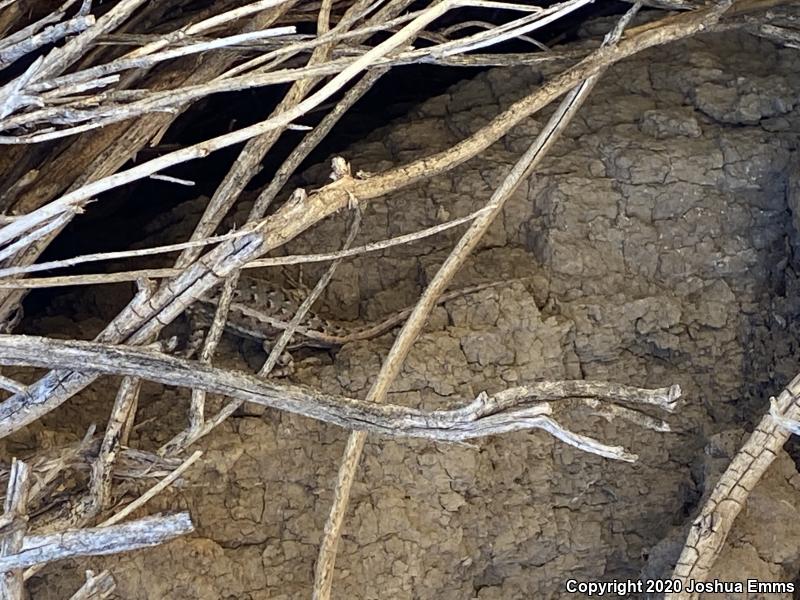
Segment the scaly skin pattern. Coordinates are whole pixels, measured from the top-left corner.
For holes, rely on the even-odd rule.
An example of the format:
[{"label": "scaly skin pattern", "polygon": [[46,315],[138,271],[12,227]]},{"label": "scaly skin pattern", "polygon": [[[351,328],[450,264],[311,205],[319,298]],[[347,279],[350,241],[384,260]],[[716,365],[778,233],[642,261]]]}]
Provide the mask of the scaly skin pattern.
[{"label": "scaly skin pattern", "polygon": [[[276,338],[290,321],[308,294],[307,290],[300,288],[286,288],[269,281],[242,277],[235,292],[226,324],[226,330],[235,335],[263,342]],[[297,342],[293,344],[293,348],[305,346],[326,348],[339,346],[352,341],[372,339],[381,336],[402,323],[410,312],[410,307],[391,314],[377,322],[365,325],[324,319],[310,312],[297,329]],[[201,301],[190,309],[191,317],[203,324],[210,324],[218,298],[212,297]],[[443,294],[439,299],[440,303],[489,288],[510,283],[510,280],[475,285]]]}]

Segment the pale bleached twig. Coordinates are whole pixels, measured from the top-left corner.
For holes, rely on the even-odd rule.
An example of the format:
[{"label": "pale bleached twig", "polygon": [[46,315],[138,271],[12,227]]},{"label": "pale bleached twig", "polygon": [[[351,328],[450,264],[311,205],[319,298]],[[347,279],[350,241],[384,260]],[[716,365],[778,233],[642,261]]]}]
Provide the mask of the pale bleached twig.
[{"label": "pale bleached twig", "polygon": [[10,378],[0,375],[0,389],[2,389],[14,393],[24,393],[27,386]]},{"label": "pale bleached twig", "polygon": [[24,91],[25,87],[34,76],[45,58],[40,56],[31,63],[31,64],[23,73],[0,88],[0,120],[12,114],[19,109],[31,105],[42,106],[42,102],[40,98],[32,97]]},{"label": "pale bleached twig", "polygon": [[[211,364],[211,360],[223,333],[227,314],[227,309],[230,305],[236,290],[236,275],[224,282],[212,323],[207,335],[203,341],[203,346],[200,353],[199,360],[205,364]],[[189,412],[189,424],[186,437],[198,436],[205,425],[205,408],[206,394],[204,390],[193,389],[191,393]],[[220,306],[225,307],[220,311]]]},{"label": "pale bleached twig", "polygon": [[[471,20],[454,24],[440,31],[441,35],[448,37],[452,36],[452,34],[466,28],[477,27],[487,30],[492,28],[494,24],[488,22],[475,20]],[[550,52],[549,48],[540,42],[526,35],[522,34],[516,36],[516,39],[532,44],[544,52]]]},{"label": "pale bleached twig", "polygon": [[120,511],[102,522],[100,526],[104,527],[116,524],[126,518],[164,490],[176,480],[203,455],[203,451],[196,451],[188,458],[174,471],[151,488],[144,494],[129,504]]},{"label": "pale bleached twig", "polygon": [[[93,82],[127,70],[150,68],[162,62],[199,53],[226,48],[250,41],[268,39],[283,36],[294,35],[296,31],[294,26],[287,26],[261,30],[251,31],[204,41],[191,43],[170,49],[134,57],[126,56],[115,61],[83,70],[76,74],[63,77],[60,81],[55,79],[53,84],[41,82],[30,91],[37,89],[43,90],[51,88],[56,97],[75,93],[71,86],[77,85],[96,87],[100,87]],[[0,62],[4,54],[0,52]]]},{"label": "pale bleached twig", "polygon": [[150,175],[149,179],[158,180],[170,183],[174,183],[180,185],[191,187],[195,186],[196,182],[190,180],[182,179],[175,177],[160,174]]},{"label": "pale bleached twig", "polygon": [[[408,355],[436,303],[436,299],[445,291],[452,279],[502,210],[507,200],[541,160],[583,103],[602,74],[602,70],[586,79],[570,92],[529,148],[517,162],[487,203],[487,211],[472,223],[440,268],[416,305],[392,346],[367,396],[367,401],[374,403],[384,402]],[[366,432],[360,431],[349,436],[334,489],[334,496],[328,519],[326,523],[316,565],[312,596],[313,600],[326,600],[330,597],[338,542],[355,476],[366,439]],[[607,41],[614,45],[621,36],[621,27]],[[628,21],[640,6],[636,4],[628,17]]]},{"label": "pale bleached twig", "polygon": [[19,279],[20,278],[0,279],[0,289],[13,290],[21,290],[51,288],[63,286],[84,285],[93,285],[128,282],[134,282],[142,278],[159,279],[175,277],[181,273],[181,269],[169,268],[160,269],[144,269],[112,273],[108,273]]},{"label": "pale bleached twig", "polygon": [[194,528],[188,513],[183,512],[173,515],[148,517],[122,524],[106,527],[78,529],[49,534],[26,536],[20,551],[12,555],[0,558],[0,571],[26,568],[34,565],[83,556],[100,556],[121,553],[159,545],[175,538],[193,532]]},{"label": "pale bleached twig", "polygon": [[[771,411],[764,415],[749,438],[740,449],[719,479],[698,514],[693,521],[684,546],[671,576],[684,584],[681,590],[665,595],[665,600],[688,600],[697,596],[688,591],[687,581],[706,581],[716,560],[722,552],[728,535],[740,511],[747,506],[747,498],[779,454],[792,432],[786,425],[786,421],[796,422],[800,420],[800,374],[791,380],[774,401]],[[779,418],[773,417],[772,412]]]},{"label": "pale bleached twig", "polygon": [[[12,276],[75,266],[81,264],[110,260],[116,260],[124,258],[133,258],[173,252],[189,248],[202,247],[248,235],[247,231],[234,231],[227,234],[209,237],[197,240],[159,246],[153,248],[89,254],[67,259],[56,260],[30,265],[6,267],[0,270],[0,278],[6,278]],[[178,272],[171,272],[172,276]],[[158,276],[167,276],[166,273]],[[142,276],[137,274],[136,279]]]},{"label": "pale bleached twig", "polygon": [[159,36],[159,39],[129,53],[122,58],[129,59],[151,54],[167,46],[171,43],[191,37],[218,27],[222,25],[286,3],[288,0],[260,0],[213,16],[196,23],[191,24],[180,30],[164,35]]},{"label": "pale bleached twig", "polygon": [[[4,504],[3,527],[0,531],[0,561],[9,556],[17,554],[21,550],[27,529],[27,506],[30,487],[30,471],[25,462],[14,459],[12,463]],[[0,597],[4,600],[24,600],[24,583],[21,568],[0,569]]]},{"label": "pale bleached twig", "polygon": [[95,24],[67,42],[61,47],[49,53],[36,73],[35,80],[39,80],[51,77],[62,72],[80,58],[93,44],[97,38],[108,32],[112,31],[129,18],[146,0],[121,0],[97,20]]},{"label": "pale bleached twig", "polygon": [[86,571],[86,581],[82,587],[71,596],[69,600],[104,600],[110,597],[116,587],[116,583],[108,570],[104,570],[100,574],[96,575],[91,571]]},{"label": "pale bleached twig", "polygon": [[602,417],[610,422],[618,418],[640,426],[640,427],[663,433],[672,431],[668,424],[664,421],[625,407],[614,405],[603,406],[597,401],[593,399],[587,399],[583,402],[593,410],[589,414]]},{"label": "pale bleached twig", "polygon": [[89,489],[89,500],[86,511],[86,517],[91,518],[98,513],[108,507],[111,497],[111,487],[114,464],[121,445],[122,431],[135,410],[136,399],[139,391],[138,382],[132,378],[126,377],[118,388],[117,393],[97,457],[93,463]]},{"label": "pale bleached twig", "polygon": [[31,37],[38,33],[43,28],[51,24],[56,23],[64,18],[67,10],[79,0],[66,0],[61,6],[38,20],[11,34],[6,35],[0,39],[0,49],[6,48],[21,41]]},{"label": "pale bleached twig", "polygon": [[[53,167],[62,171],[56,179],[72,182],[71,189],[78,187],[83,183],[99,179],[119,169],[147,142],[157,140],[173,117],[169,115],[157,115],[149,119],[132,123],[130,127],[120,128],[124,133],[99,155],[91,146],[79,146],[78,154],[86,156],[75,157],[76,152],[65,152],[51,162]],[[234,59],[228,54],[216,54],[196,66],[188,75],[173,70],[178,80],[199,82],[212,78],[227,67]],[[270,10],[263,10],[267,4],[263,2],[256,8],[262,11],[239,24],[244,31],[269,27],[297,0],[289,0]],[[16,305],[23,296],[22,290],[0,295],[0,320],[6,320],[16,309]],[[46,192],[44,197],[33,200],[39,193],[29,190],[22,192],[23,196],[18,207],[20,214],[24,214],[41,205],[52,192]],[[31,263],[55,235],[55,233],[22,255],[17,262]],[[89,168],[78,174],[70,166],[83,161]],[[38,63],[31,66],[30,76],[39,75]],[[119,2],[106,16],[122,8],[125,3]],[[153,80],[166,81],[162,74],[154,74]],[[24,81],[19,78],[10,85],[24,85]],[[22,95],[13,102],[24,102],[29,101]],[[85,1],[80,11],[85,10],[91,3]],[[0,114],[7,108],[0,100]],[[26,90],[37,84],[25,85]],[[38,172],[35,168],[28,173]],[[103,21],[113,27],[113,23]]]},{"label": "pale bleached twig", "polygon": [[50,221],[27,233],[19,239],[4,248],[0,249],[0,263],[19,252],[24,250],[39,240],[64,226],[72,217],[75,212],[68,210],[55,217]]},{"label": "pale bleached twig", "polygon": [[45,45],[53,43],[65,37],[82,31],[94,25],[96,19],[91,15],[79,16],[64,22],[49,27],[40,32],[13,45],[0,50],[0,69],[2,69]]}]

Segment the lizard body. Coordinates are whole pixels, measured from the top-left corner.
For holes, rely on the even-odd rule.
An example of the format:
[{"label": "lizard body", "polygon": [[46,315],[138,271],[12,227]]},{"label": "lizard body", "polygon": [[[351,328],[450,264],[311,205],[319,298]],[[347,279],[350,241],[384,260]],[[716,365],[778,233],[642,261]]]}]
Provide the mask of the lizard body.
[{"label": "lizard body", "polygon": [[[269,281],[242,277],[235,293],[225,327],[232,334],[262,342],[274,339],[286,328],[308,292],[299,288],[291,289],[279,286]],[[372,339],[381,336],[404,322],[414,308],[410,307],[395,312],[380,320],[362,325],[328,319],[309,313],[296,331],[297,342],[292,348],[305,347],[329,348],[337,347],[349,342]],[[444,293],[438,300],[437,304],[493,287],[510,283],[511,280],[479,284]],[[192,314],[206,324],[210,323],[216,308],[216,297],[199,301],[191,310]]]}]

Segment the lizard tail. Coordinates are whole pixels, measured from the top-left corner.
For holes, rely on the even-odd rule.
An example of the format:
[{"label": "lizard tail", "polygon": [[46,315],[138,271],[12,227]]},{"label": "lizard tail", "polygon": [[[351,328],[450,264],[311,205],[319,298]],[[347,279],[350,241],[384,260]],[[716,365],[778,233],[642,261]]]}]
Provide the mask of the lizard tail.
[{"label": "lizard tail", "polygon": [[[333,346],[340,346],[346,343],[371,339],[378,337],[390,331],[405,321],[415,309],[413,305],[392,314],[385,318],[363,327],[339,336],[322,334],[309,336],[309,332],[304,332],[307,336]],[[529,280],[530,276],[512,279],[482,283],[443,293],[436,301],[437,306],[454,299],[476,293],[484,290]]]}]

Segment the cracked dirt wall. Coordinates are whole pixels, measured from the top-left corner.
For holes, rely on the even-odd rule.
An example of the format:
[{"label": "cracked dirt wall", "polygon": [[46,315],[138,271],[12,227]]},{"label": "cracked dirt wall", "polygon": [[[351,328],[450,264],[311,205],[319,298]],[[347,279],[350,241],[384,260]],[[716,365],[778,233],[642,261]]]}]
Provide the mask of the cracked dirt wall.
[{"label": "cracked dirt wall", "polygon": [[[636,465],[614,463],[576,451],[539,432],[515,433],[461,446],[369,438],[337,560],[335,598],[521,599],[562,597],[565,579],[607,579],[666,574],[697,502],[740,443],[742,432],[765,411],[767,401],[797,371],[796,229],[799,54],[741,34],[701,37],[646,53],[611,69],[537,174],[510,201],[458,283],[522,277],[526,280],[449,302],[437,311],[410,357],[390,401],[430,407],[522,382],[548,378],[607,379],[639,386],[681,385],[685,397],[667,435],[575,412],[568,425],[639,454]],[[147,510],[189,508],[198,534],[146,552],[82,564],[113,569],[121,598],[308,598],[317,548],[347,432],[294,416],[250,409],[251,416],[236,417],[200,445],[207,452],[182,489],[158,497]],[[542,72],[524,68],[489,71],[417,107],[407,118],[375,133],[343,154],[356,170],[378,171],[453,145],[543,80]],[[542,121],[531,119],[480,157],[451,173],[366,206],[362,239],[378,239],[424,227],[478,209],[536,133]],[[798,575],[798,481],[793,461],[785,454],[752,499],[719,565],[720,576],[750,574],[790,581]],[[328,291],[321,312],[341,318],[367,320],[411,303],[459,234],[454,232],[343,264]],[[363,396],[392,340],[387,337],[300,359],[294,379],[334,392]],[[147,384],[142,406],[136,446],[154,447],[182,427],[188,402],[185,394]],[[59,437],[78,436],[107,413],[113,388],[108,382],[95,386],[44,421]],[[82,575],[71,563],[50,568],[34,580],[34,598],[60,598]],[[287,253],[337,246],[346,234],[344,214],[289,245]],[[251,368],[260,357],[257,346],[226,339],[227,363]],[[84,314],[103,312],[110,300],[99,293],[80,296]],[[31,332],[72,326],[59,315],[29,325]],[[328,164],[308,171],[305,184],[317,185],[327,177]],[[14,441],[19,447],[44,434],[33,429]],[[319,268],[307,267],[301,277],[313,282]]]}]

